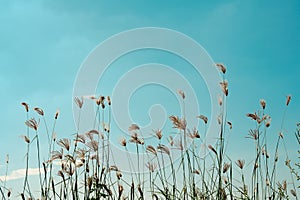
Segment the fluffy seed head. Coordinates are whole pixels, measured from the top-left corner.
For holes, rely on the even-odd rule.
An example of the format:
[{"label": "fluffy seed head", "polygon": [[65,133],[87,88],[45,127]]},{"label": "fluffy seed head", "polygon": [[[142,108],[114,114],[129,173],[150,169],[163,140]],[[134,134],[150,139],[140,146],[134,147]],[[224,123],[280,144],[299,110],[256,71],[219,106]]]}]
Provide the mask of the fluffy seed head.
[{"label": "fluffy seed head", "polygon": [[291,100],[291,95],[288,95],[286,101],[286,106],[288,106]]},{"label": "fluffy seed head", "polygon": [[57,141],[57,143],[58,145],[64,148],[68,151],[70,150],[70,140],[68,138],[64,138]]},{"label": "fluffy seed head", "polygon": [[223,105],[223,101],[221,95],[218,97],[218,101],[220,107],[221,106]]},{"label": "fluffy seed head", "polygon": [[253,113],[249,113],[247,114],[246,115],[246,116],[253,119],[254,120],[260,119],[259,118],[256,113],[252,114]]},{"label": "fluffy seed head", "polygon": [[282,139],[283,137],[283,133],[281,132],[280,131],[279,135]]},{"label": "fluffy seed head", "polygon": [[220,82],[220,86],[222,90],[226,97],[227,95],[228,97],[228,83],[225,79],[224,81]]},{"label": "fluffy seed head", "polygon": [[271,120],[270,120],[266,122],[265,125],[267,128],[271,125]]},{"label": "fluffy seed head", "polygon": [[223,173],[226,173],[230,167],[230,164],[226,163],[225,163],[223,167]]},{"label": "fluffy seed head", "polygon": [[169,143],[172,147],[174,144],[174,140],[172,136],[169,136]]},{"label": "fluffy seed head", "polygon": [[208,145],[208,148],[212,151],[217,155],[217,151],[215,149],[212,145]]},{"label": "fluffy seed head", "polygon": [[30,143],[30,139],[26,136],[24,135],[19,136],[23,138],[25,142],[29,144]]},{"label": "fluffy seed head", "polygon": [[87,145],[92,151],[97,152],[98,151],[98,147],[99,143],[96,141],[94,140],[89,142],[88,141]]},{"label": "fluffy seed head", "polygon": [[123,137],[120,141],[121,146],[126,146],[127,144],[125,137],[124,139]]},{"label": "fluffy seed head", "polygon": [[158,129],[153,131],[155,132],[155,135],[159,140],[161,140],[162,136],[162,130]]},{"label": "fluffy seed head", "polygon": [[266,105],[266,101],[263,99],[261,99],[260,102],[261,107],[264,109],[265,109]]},{"label": "fluffy seed head", "polygon": [[226,73],[226,67],[221,63],[216,63],[216,65],[220,71],[224,74]]},{"label": "fluffy seed head", "polygon": [[168,155],[170,155],[170,151],[168,147],[164,145],[160,144],[157,148],[159,151]]},{"label": "fluffy seed head", "polygon": [[80,97],[75,97],[74,100],[78,107],[81,109],[83,105],[83,97],[79,98]]},{"label": "fluffy seed head", "polygon": [[26,112],[29,112],[29,106],[26,102],[22,102],[21,105],[25,107]]},{"label": "fluffy seed head", "polygon": [[192,139],[196,139],[200,138],[200,135],[197,129],[194,127],[192,133],[188,130],[189,134],[187,135]]},{"label": "fluffy seed head", "polygon": [[35,118],[33,118],[31,119],[26,121],[25,124],[29,127],[35,130],[36,132],[38,130],[39,122],[36,121]]},{"label": "fluffy seed head", "polygon": [[60,111],[59,109],[58,109],[55,114],[55,119],[57,119],[59,115]]},{"label": "fluffy seed head", "polygon": [[181,99],[185,99],[185,93],[180,89],[178,89],[177,93],[178,91],[178,94],[183,98]]},{"label": "fluffy seed head", "polygon": [[157,153],[156,150],[153,146],[149,145],[146,147],[146,151],[147,151],[155,155],[156,157]]},{"label": "fluffy seed head", "polygon": [[58,159],[60,159],[60,161],[63,157],[63,149],[60,150],[62,151],[55,151],[51,152],[51,161]]},{"label": "fluffy seed head", "polygon": [[107,96],[107,100],[109,107],[111,104],[111,100],[110,96]]},{"label": "fluffy seed head", "polygon": [[118,167],[115,165],[113,165],[109,167],[109,170],[112,171],[119,171]]},{"label": "fluffy seed head", "polygon": [[256,140],[258,139],[258,134],[259,134],[257,130],[250,130],[249,133],[250,138],[249,136],[249,138]]},{"label": "fluffy seed head", "polygon": [[186,121],[183,117],[183,119],[181,119],[177,116],[173,116],[173,115],[168,118],[172,121],[172,122],[174,126],[173,127],[173,128],[182,129],[180,130],[185,130],[186,128]]},{"label": "fluffy seed head", "polygon": [[77,134],[75,140],[74,140],[76,143],[79,142],[84,144],[86,142],[86,138],[84,134]]},{"label": "fluffy seed head", "polygon": [[266,185],[269,186],[270,184],[270,182],[268,178],[266,180]]},{"label": "fluffy seed head", "polygon": [[122,173],[120,171],[116,171],[116,176],[119,181],[122,177]]},{"label": "fluffy seed head", "polygon": [[156,163],[150,162],[149,161],[146,165],[146,166],[149,170],[150,172],[154,172],[157,167]]},{"label": "fluffy seed head", "polygon": [[41,108],[35,107],[34,109],[39,115],[44,116],[44,112]]},{"label": "fluffy seed head", "polygon": [[119,196],[121,196],[121,194],[122,194],[124,190],[123,186],[119,184],[118,187],[119,192]]},{"label": "fluffy seed head", "polygon": [[203,121],[206,125],[208,122],[208,118],[207,117],[203,115],[200,115],[196,117],[202,120],[203,120]]},{"label": "fluffy seed head", "polygon": [[297,195],[295,191],[296,190],[291,189],[290,191],[293,196],[296,197]]},{"label": "fluffy seed head", "polygon": [[284,180],[282,186],[284,187],[282,187],[285,192],[287,188],[287,184],[286,180]]},{"label": "fluffy seed head", "polygon": [[140,127],[136,124],[131,124],[131,126],[127,129],[130,131],[140,130]]},{"label": "fluffy seed head", "polygon": [[105,103],[103,102],[105,98],[104,96],[99,96],[98,99],[95,98],[96,103],[99,107],[99,105]]},{"label": "fluffy seed head", "polygon": [[246,161],[240,159],[236,161],[236,165],[241,169],[243,169],[245,162]]},{"label": "fluffy seed head", "polygon": [[228,124],[230,129],[232,129],[232,123],[228,121],[227,120],[227,124]]}]

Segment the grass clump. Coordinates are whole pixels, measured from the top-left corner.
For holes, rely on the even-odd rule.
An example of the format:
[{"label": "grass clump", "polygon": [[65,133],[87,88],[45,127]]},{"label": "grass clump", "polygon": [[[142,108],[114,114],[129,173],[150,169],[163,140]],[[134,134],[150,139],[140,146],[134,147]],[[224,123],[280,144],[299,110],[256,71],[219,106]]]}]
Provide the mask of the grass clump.
[{"label": "grass clump", "polygon": [[[121,138],[120,144],[124,151],[124,158],[128,163],[130,172],[123,171],[122,166],[115,165],[114,156],[111,147],[111,98],[102,96],[85,98],[77,96],[74,100],[79,111],[76,119],[77,130],[72,139],[66,138],[56,139],[55,129],[59,116],[59,110],[55,113],[51,130],[46,122],[43,108],[33,108],[40,118],[29,118],[29,104],[22,102],[26,112],[26,120],[27,134],[22,136],[25,143],[25,175],[22,189],[14,190],[7,189],[5,179],[0,189],[2,199],[10,199],[12,192],[20,192],[20,199],[119,199],[166,199],[170,200],[225,199],[298,199],[297,194],[298,184],[300,179],[299,175],[300,163],[291,164],[286,147],[283,125],[284,117],[281,124],[275,147],[270,146],[267,133],[271,123],[271,118],[266,112],[266,100],[260,100],[260,107],[257,112],[245,114],[249,119],[254,121],[255,127],[251,129],[246,137],[251,139],[254,146],[253,160],[247,162],[241,158],[233,158],[227,154],[228,134],[233,129],[233,123],[227,120],[228,111],[226,111],[227,97],[229,95],[228,82],[225,78],[226,70],[224,64],[215,64],[219,69],[223,79],[220,83],[222,93],[219,100],[219,110],[218,123],[214,125],[219,127],[218,138],[216,144],[207,144],[205,139],[207,131],[208,117],[202,114],[197,117],[203,125],[203,129],[198,130],[197,127],[189,127],[184,110],[182,116],[173,115],[169,117],[176,134],[167,136],[159,129],[153,129],[153,134],[157,142],[147,144],[144,140],[140,127],[136,124],[129,125],[130,138]],[[95,102],[96,111],[95,116],[90,116],[94,123],[90,130],[80,134],[81,112],[87,100]],[[29,180],[30,151],[33,147],[36,151],[38,172],[39,194],[33,193]],[[44,126],[47,136],[47,150],[47,159],[41,159],[40,126]],[[278,180],[279,166],[279,159],[283,160],[290,174],[290,183],[286,180]],[[181,98],[184,109],[186,96],[184,92],[179,89],[178,94]],[[300,146],[300,124],[298,124],[295,135]],[[129,147],[136,150],[137,160],[133,159]],[[284,147],[284,156],[279,156],[280,144]],[[287,96],[285,113],[291,100],[291,96]],[[200,156],[201,147],[206,156]],[[163,138],[167,138],[169,143],[164,143]],[[174,155],[180,155],[177,161]],[[147,167],[147,173],[142,170]]]}]

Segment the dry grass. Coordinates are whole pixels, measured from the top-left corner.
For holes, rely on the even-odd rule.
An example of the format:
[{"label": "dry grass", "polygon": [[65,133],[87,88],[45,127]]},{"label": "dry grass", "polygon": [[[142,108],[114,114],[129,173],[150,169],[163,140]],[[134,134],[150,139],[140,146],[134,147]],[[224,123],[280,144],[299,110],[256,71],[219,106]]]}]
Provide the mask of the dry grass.
[{"label": "dry grass", "polygon": [[[164,135],[163,130],[153,129],[153,136],[157,138],[157,143],[145,144],[140,127],[136,124],[129,125],[128,131],[132,134],[130,138],[121,138],[120,147],[124,149],[131,173],[124,173],[121,166],[116,166],[112,158],[113,153],[110,147],[110,119],[107,123],[105,119],[110,118],[112,103],[110,97],[99,96],[86,99],[77,96],[74,100],[78,107],[79,113],[77,120],[77,131],[72,139],[66,138],[56,140],[55,128],[59,115],[59,110],[54,114],[52,129],[49,129],[44,116],[44,111],[40,108],[32,109],[42,118],[48,138],[48,159],[41,161],[39,135],[40,119],[29,118],[30,108],[28,104],[23,102],[26,113],[26,119],[27,135],[20,136],[24,139],[26,150],[26,172],[23,187],[10,190],[6,188],[6,181],[3,182],[0,188],[1,199],[9,199],[13,196],[23,199],[128,199],[167,199],[171,200],[184,199],[272,199],[298,199],[296,191],[299,187],[299,175],[300,163],[292,164],[286,151],[279,156],[279,144],[286,145],[282,123],[275,147],[269,146],[267,133],[271,122],[271,117],[265,113],[267,104],[265,100],[260,100],[260,108],[256,112],[245,115],[255,122],[255,127],[249,131],[248,137],[254,144],[253,160],[247,162],[243,158],[233,159],[226,153],[228,132],[233,128],[233,124],[225,118],[228,113],[224,113],[228,94],[228,83],[225,78],[226,70],[224,64],[216,64],[224,78],[220,85],[222,93],[219,99],[220,112],[218,120],[219,134],[217,144],[206,144],[205,137],[207,129],[208,118],[203,115],[196,116],[204,125],[204,130],[199,130],[195,128],[190,129],[186,120],[185,115],[169,117],[177,134],[176,138]],[[34,195],[28,180],[32,177],[28,176],[29,162],[29,154],[31,147],[36,149],[38,161],[40,192],[38,196]],[[81,111],[84,107],[84,102],[94,100],[97,111],[91,118],[94,122],[94,126],[87,133],[79,133]],[[277,176],[279,172],[279,160],[283,160],[286,166],[280,166],[280,169],[285,168],[290,172],[291,176],[289,180],[278,180]],[[137,155],[137,163],[134,163],[127,146],[133,146]],[[182,90],[177,90],[184,106],[187,97]],[[202,158],[198,155],[202,144],[207,152],[207,156]],[[300,146],[300,124],[298,124],[295,135]],[[287,109],[292,96],[288,96],[285,103]],[[179,162],[174,160],[173,154],[180,154]],[[164,136],[170,140],[168,144],[162,144]],[[150,170],[146,173],[142,172],[143,165]],[[35,134],[33,138],[29,137],[32,130]],[[249,171],[245,171],[246,162],[248,166]],[[32,146],[35,141],[36,147]],[[246,174],[251,177],[245,178]],[[274,151],[274,155],[269,154]],[[8,168],[8,159],[6,164]]]}]

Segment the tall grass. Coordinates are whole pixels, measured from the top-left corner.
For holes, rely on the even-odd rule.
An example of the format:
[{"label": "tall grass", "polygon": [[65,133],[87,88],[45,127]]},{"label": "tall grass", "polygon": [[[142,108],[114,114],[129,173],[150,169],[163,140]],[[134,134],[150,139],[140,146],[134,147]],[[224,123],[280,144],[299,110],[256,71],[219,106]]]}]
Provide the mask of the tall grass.
[{"label": "tall grass", "polygon": [[[2,180],[0,188],[0,196],[4,199],[10,199],[12,195],[22,199],[119,199],[164,199],[173,200],[182,199],[186,200],[209,199],[298,199],[297,189],[299,189],[299,161],[294,164],[289,159],[284,133],[284,122],[291,96],[287,97],[282,122],[275,147],[270,146],[267,133],[271,123],[271,118],[266,112],[266,100],[260,100],[260,107],[256,112],[246,114],[249,119],[254,121],[255,126],[251,129],[246,137],[251,139],[253,143],[253,160],[246,162],[245,159],[232,158],[226,151],[228,144],[228,137],[234,125],[227,119],[228,113],[227,109],[228,83],[226,79],[226,69],[223,64],[217,64],[223,79],[220,85],[222,94],[220,94],[218,124],[214,125],[219,127],[218,139],[215,144],[207,144],[205,139],[207,131],[208,118],[201,113],[197,117],[204,126],[194,127],[190,127],[186,119],[185,102],[186,97],[183,91],[178,91],[183,109],[182,116],[169,116],[169,118],[177,135],[171,136],[159,129],[153,129],[153,134],[157,142],[147,144],[144,140],[142,131],[137,124],[129,125],[128,130],[131,136],[120,140],[120,148],[124,148],[124,160],[127,160],[130,172],[126,173],[122,167],[115,164],[114,155],[110,146],[111,142],[111,98],[102,96],[88,98],[76,97],[74,100],[79,111],[76,119],[77,129],[72,139],[67,138],[57,139],[55,133],[56,124],[59,117],[59,111],[55,112],[52,128],[49,128],[44,115],[44,111],[40,108],[33,109],[43,121],[43,125],[41,125],[38,117],[29,118],[30,112],[29,104],[22,102],[26,112],[26,126],[27,134],[22,137],[25,143],[25,175],[22,187],[11,190],[6,187],[6,180]],[[80,133],[81,119],[81,113],[86,101],[94,101],[96,112],[94,116],[90,116],[90,120],[94,122],[90,130],[84,133]],[[34,148],[37,154],[38,180],[40,188],[39,194],[34,193],[29,182],[30,177],[28,172],[31,161],[30,152]],[[47,159],[42,160],[39,134],[45,134],[40,131],[40,126],[44,125],[47,136],[48,150]],[[278,180],[278,172],[284,167],[279,165],[283,160],[290,175],[289,180]],[[295,135],[300,146],[300,125],[298,124]],[[135,163],[129,148],[134,149],[138,160]],[[203,146],[205,156],[201,157],[199,153]],[[284,153],[279,155],[281,144],[284,148]],[[148,168],[148,173],[143,171],[144,167]],[[164,138],[168,139],[169,143],[164,143]],[[30,139],[31,131],[35,134]],[[175,155],[180,155],[177,161]],[[269,154],[274,151],[274,155]]]}]

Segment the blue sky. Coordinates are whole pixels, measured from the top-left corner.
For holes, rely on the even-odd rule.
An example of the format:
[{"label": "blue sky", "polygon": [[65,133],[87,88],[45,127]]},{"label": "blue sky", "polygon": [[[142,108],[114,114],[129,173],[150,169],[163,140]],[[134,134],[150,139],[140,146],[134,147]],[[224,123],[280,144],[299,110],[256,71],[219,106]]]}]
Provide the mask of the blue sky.
[{"label": "blue sky", "polygon": [[[228,119],[232,121],[234,128],[231,133],[229,150],[236,158],[248,153],[250,149],[244,148],[250,143],[245,137],[251,127],[255,127],[253,123],[245,117],[246,113],[256,111],[259,107],[259,100],[263,97],[267,102],[267,112],[272,116],[272,124],[269,133],[272,142],[280,130],[280,125],[285,107],[285,100],[287,95],[292,94],[292,101],[286,113],[284,127],[287,143],[292,157],[296,157],[296,152],[299,148],[294,138],[295,124],[300,121],[300,96],[299,83],[300,71],[299,64],[300,40],[300,2],[295,0],[285,1],[182,1],[89,1],[89,3],[81,1],[6,1],[2,0],[0,6],[0,72],[1,112],[0,129],[1,133],[0,148],[0,164],[4,163],[6,154],[9,153],[12,163],[9,167],[11,171],[25,167],[24,152],[25,146],[19,136],[26,133],[26,129],[24,125],[25,113],[19,102],[26,101],[33,107],[38,106],[44,108],[50,124],[57,107],[62,111],[57,127],[58,137],[68,137],[76,131],[72,115],[72,99],[73,85],[81,65],[84,60],[94,48],[110,36],[133,28],[150,27],[159,27],[172,29],[183,33],[192,38],[204,47],[214,61],[224,63],[228,69],[227,78],[229,82]],[[138,107],[134,109],[134,99],[131,105],[134,118],[144,119],[139,123],[147,123],[147,108],[156,101],[147,101],[137,92],[135,96],[138,102],[145,101],[145,108],[141,103],[137,103]],[[151,62],[151,55],[158,56],[156,62],[160,62],[165,58],[171,60],[168,64],[177,63],[167,55],[161,55],[160,59],[157,52],[144,53],[144,57],[140,57],[136,63],[124,57],[124,63],[132,62],[129,66]],[[161,96],[160,101],[167,101],[176,100],[173,95],[164,97],[165,93],[160,88]],[[186,78],[191,80],[196,79],[191,71],[185,71]],[[168,104],[168,111],[174,109],[174,113],[178,112],[176,105]],[[121,75],[117,68],[110,74]],[[155,93],[155,88],[150,88],[150,92]],[[204,108],[204,115],[209,112]],[[108,94],[110,89],[103,90]],[[1,175],[5,168],[1,167]],[[118,63],[122,65],[122,60]]]}]

